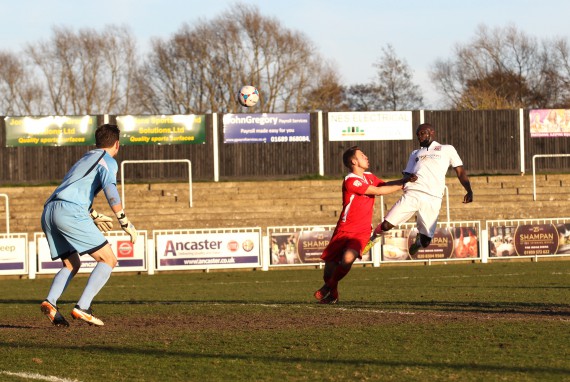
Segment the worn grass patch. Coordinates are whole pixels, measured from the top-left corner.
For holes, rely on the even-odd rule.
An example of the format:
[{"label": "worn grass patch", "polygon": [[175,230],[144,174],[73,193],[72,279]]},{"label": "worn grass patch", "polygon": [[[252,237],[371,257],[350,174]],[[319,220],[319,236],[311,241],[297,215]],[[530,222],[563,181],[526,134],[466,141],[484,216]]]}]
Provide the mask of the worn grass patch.
[{"label": "worn grass patch", "polygon": [[[39,310],[39,304],[46,294],[52,279],[22,280],[0,280],[3,298],[0,302],[0,373],[23,373],[57,377],[62,381],[204,381],[250,380],[267,381],[424,380],[501,381],[570,380],[570,302],[570,273],[567,262],[509,263],[363,268],[355,268],[341,284],[339,305],[323,306],[312,301],[312,292],[321,286],[321,271],[313,269],[146,275],[113,275],[94,303],[95,314],[105,321],[105,327],[93,327],[72,320],[70,328],[54,328]],[[88,278],[77,277],[58,303],[67,318]],[[27,380],[22,376],[0,375],[1,380]]]}]

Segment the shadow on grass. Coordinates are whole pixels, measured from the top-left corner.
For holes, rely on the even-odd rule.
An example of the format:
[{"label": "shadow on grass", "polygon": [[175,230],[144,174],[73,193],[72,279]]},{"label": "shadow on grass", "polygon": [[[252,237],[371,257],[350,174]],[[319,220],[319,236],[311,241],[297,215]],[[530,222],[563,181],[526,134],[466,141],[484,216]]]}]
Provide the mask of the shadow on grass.
[{"label": "shadow on grass", "polygon": [[514,314],[544,316],[570,316],[570,304],[564,304],[524,303],[502,302],[470,302],[448,301],[400,301],[378,302],[343,302],[343,306],[366,308],[378,308],[399,310],[403,309],[412,311],[433,312],[475,313],[492,315],[493,314]]},{"label": "shadow on grass", "polygon": [[[87,347],[83,345],[61,345],[51,344],[50,349],[54,351],[80,351],[91,355],[102,352],[121,357],[128,355],[140,355],[148,357],[178,357],[183,358],[230,361],[239,360],[250,362],[259,362],[265,364],[279,363],[296,364],[312,364],[318,366],[335,365],[393,367],[400,367],[404,368],[419,367],[437,369],[451,369],[463,371],[467,370],[483,372],[536,373],[544,376],[544,373],[560,375],[570,375],[570,368],[533,366],[522,366],[487,364],[463,363],[430,362],[406,361],[363,358],[355,359],[331,359],[296,357],[284,357],[278,358],[273,355],[264,356],[263,354],[227,354],[195,352],[181,350],[153,349],[146,348],[142,349],[131,347],[111,346],[91,345]],[[31,344],[27,342],[0,342],[0,348],[5,348],[9,350],[14,347],[33,349],[37,349],[37,344]]]},{"label": "shadow on grass", "polygon": [[[404,310],[412,312],[416,311],[437,313],[437,312],[483,314],[499,314],[503,315],[507,314],[541,316],[553,316],[570,317],[570,304],[549,304],[534,302],[486,302],[438,301],[434,300],[428,301],[349,301],[345,300],[334,306],[346,309],[374,309],[390,311],[390,310],[399,311]],[[284,301],[264,300],[256,301],[231,299],[233,300],[184,300],[161,300],[111,301],[107,300],[95,301],[94,305],[205,305],[227,305],[260,306],[264,305],[271,306],[323,306],[314,301]],[[26,300],[18,299],[12,300],[4,299],[0,301],[0,305],[39,305],[41,301],[37,300]],[[60,300],[57,305],[74,305],[76,301],[66,300]]]}]

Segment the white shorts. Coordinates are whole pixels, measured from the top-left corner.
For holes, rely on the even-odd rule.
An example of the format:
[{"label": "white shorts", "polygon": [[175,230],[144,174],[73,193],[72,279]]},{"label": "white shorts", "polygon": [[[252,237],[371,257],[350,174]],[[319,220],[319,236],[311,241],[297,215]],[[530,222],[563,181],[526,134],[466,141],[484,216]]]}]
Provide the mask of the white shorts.
[{"label": "white shorts", "polygon": [[431,238],[433,238],[436,229],[439,212],[441,207],[442,199],[419,191],[408,191],[400,198],[388,212],[384,219],[394,226],[398,226],[407,221],[417,212],[417,227],[419,232]]}]

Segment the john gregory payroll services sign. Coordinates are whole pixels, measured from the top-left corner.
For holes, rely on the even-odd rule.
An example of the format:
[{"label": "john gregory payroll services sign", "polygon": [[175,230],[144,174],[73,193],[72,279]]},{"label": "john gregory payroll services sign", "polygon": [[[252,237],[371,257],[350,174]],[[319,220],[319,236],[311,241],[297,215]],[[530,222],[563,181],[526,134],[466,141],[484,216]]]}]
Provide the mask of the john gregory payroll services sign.
[{"label": "john gregory payroll services sign", "polygon": [[227,114],[223,116],[224,136],[224,143],[278,143],[301,142],[310,142],[310,113],[297,113],[295,114]]}]

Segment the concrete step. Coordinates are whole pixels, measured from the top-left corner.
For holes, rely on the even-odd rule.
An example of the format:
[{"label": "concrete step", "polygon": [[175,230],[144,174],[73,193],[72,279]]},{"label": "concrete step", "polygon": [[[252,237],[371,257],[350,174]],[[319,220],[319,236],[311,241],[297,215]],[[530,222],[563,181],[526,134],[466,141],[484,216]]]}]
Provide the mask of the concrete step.
[{"label": "concrete step", "polygon": [[[334,180],[194,183],[192,191],[194,208],[188,207],[188,185],[184,183],[126,184],[127,214],[137,228],[148,230],[158,229],[215,228],[260,226],[264,229],[269,226],[318,225],[335,225],[342,207],[341,192],[342,179]],[[570,216],[570,194],[567,187],[570,183],[570,174],[555,175],[548,174],[537,176],[537,202],[533,201],[532,176],[494,176],[470,177],[475,193],[475,203],[464,205],[462,201],[465,190],[453,176],[448,179],[450,214],[452,220],[471,220],[480,221],[504,219],[549,218]],[[54,190],[55,186],[38,187],[0,187],[0,193],[8,194],[10,199],[10,226],[12,232],[41,232],[40,219],[45,200]],[[93,204],[97,210],[108,215],[112,214],[104,198],[101,194]],[[401,192],[383,196],[384,213],[397,201]],[[5,230],[5,212],[4,201],[0,198],[0,233]],[[381,218],[380,198],[377,198],[374,214],[374,222],[379,222]],[[445,198],[439,220],[446,219]]]},{"label": "concrete step", "polygon": [[[341,202],[340,191],[332,192],[323,192],[319,190],[313,190],[309,193],[293,191],[286,193],[273,193],[269,192],[255,193],[236,192],[231,195],[219,194],[193,194],[193,206],[204,205],[225,205],[229,207],[236,207],[242,204],[250,204],[254,202],[261,205],[283,204],[288,205],[301,205],[305,203],[314,204],[333,204]],[[163,196],[154,192],[150,193],[142,191],[126,194],[125,202],[129,210],[135,204],[148,204],[166,206],[173,205],[181,207],[189,204],[189,198],[188,193],[172,194],[166,192]],[[484,202],[497,199],[504,200],[533,201],[533,190],[528,188],[494,189],[487,188],[485,189],[474,189],[474,196],[475,202]],[[537,201],[556,200],[570,200],[570,194],[566,187],[538,187],[536,191]],[[43,207],[46,198],[35,198],[27,196],[22,198],[18,197],[11,198],[9,206],[12,211],[36,210]],[[465,193],[464,189],[449,189],[450,202],[461,202]],[[383,196],[385,200],[397,200],[401,194],[397,193]],[[96,199],[95,205],[105,205],[105,198],[101,196]],[[0,202],[0,212],[5,210],[5,204]]]}]

